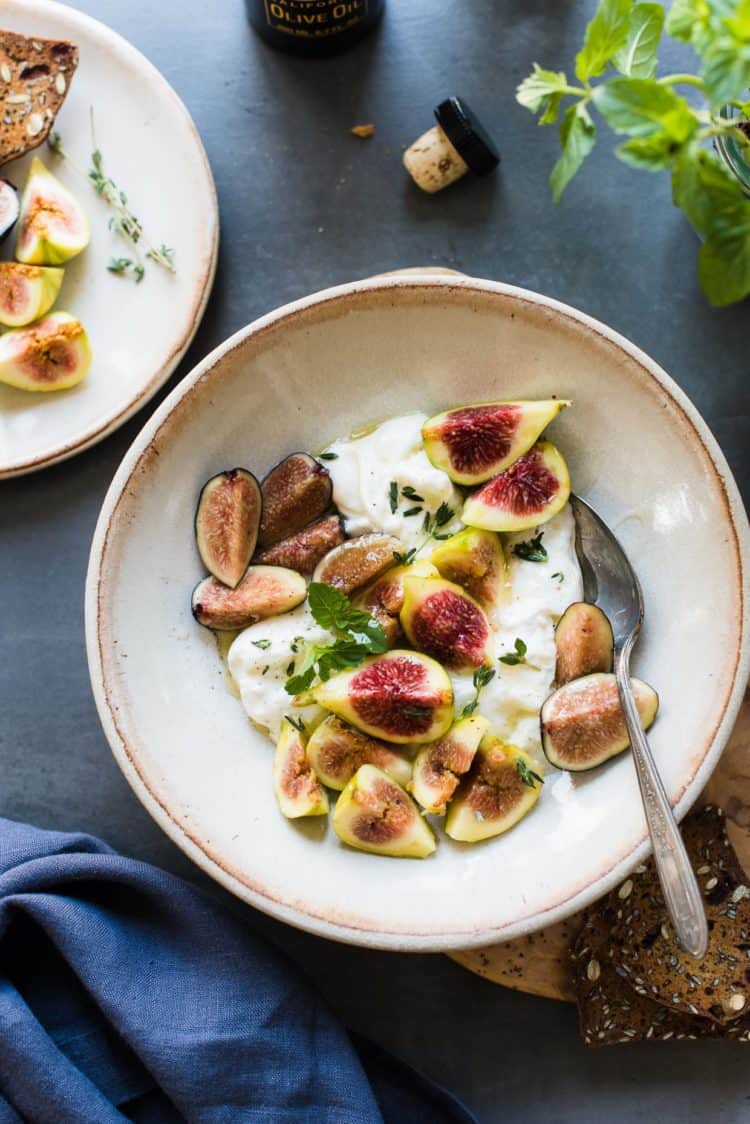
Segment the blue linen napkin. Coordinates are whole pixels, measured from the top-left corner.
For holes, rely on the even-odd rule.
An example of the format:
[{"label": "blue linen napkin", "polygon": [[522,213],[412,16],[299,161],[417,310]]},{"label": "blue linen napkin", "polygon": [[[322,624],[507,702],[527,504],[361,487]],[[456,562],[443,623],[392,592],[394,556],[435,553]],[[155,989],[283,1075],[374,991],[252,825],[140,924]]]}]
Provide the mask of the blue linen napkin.
[{"label": "blue linen napkin", "polygon": [[179,879],[146,864],[121,857],[95,837],[45,831],[0,818],[0,1124],[25,1120],[40,1124],[108,1124],[121,1121],[292,1124],[470,1124],[475,1119],[448,1094],[371,1044],[350,1037],[294,967],[231,913]]}]

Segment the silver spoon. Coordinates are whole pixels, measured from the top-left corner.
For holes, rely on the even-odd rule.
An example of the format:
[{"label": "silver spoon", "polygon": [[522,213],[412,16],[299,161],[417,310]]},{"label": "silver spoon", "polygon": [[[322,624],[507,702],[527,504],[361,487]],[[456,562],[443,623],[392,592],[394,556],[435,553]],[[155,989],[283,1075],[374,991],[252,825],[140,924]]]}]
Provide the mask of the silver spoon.
[{"label": "silver spoon", "polygon": [[570,500],[576,523],[576,552],[581,566],[586,600],[599,605],[611,622],[614,636],[614,670],[629,737],[657,869],[668,910],[678,941],[685,951],[699,959],[705,955],[708,939],[707,923],[701,894],[646,737],[641,725],[630,682],[629,662],[631,653],[641,628],[644,612],[643,596],[639,582],[619,542],[596,512],[577,496],[571,495]]}]

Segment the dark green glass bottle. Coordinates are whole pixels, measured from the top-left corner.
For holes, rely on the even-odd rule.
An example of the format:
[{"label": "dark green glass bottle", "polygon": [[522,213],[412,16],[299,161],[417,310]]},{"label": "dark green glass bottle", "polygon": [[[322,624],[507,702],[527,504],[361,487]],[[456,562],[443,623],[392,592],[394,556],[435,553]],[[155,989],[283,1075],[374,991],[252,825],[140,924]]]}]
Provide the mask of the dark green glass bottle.
[{"label": "dark green glass bottle", "polygon": [[262,38],[272,46],[294,53],[310,56],[326,55],[348,48],[374,27],[382,15],[385,0],[245,0],[250,23]]}]

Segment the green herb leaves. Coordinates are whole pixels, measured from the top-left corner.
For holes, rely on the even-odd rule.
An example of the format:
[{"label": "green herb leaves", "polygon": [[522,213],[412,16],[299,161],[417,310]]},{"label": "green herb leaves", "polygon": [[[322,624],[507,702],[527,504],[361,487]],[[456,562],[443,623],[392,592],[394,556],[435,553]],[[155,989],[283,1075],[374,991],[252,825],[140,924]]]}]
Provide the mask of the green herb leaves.
[{"label": "green herb leaves", "polygon": [[475,697],[465,704],[461,712],[461,718],[468,717],[476,710],[478,704],[481,691],[494,677],[496,673],[494,669],[486,665],[482,665],[476,669],[473,675],[473,685],[475,689]]},{"label": "green herb leaves", "polygon": [[389,486],[389,504],[391,513],[395,514],[398,506],[398,481],[392,480]]},{"label": "green herb leaves", "polygon": [[[659,47],[666,20],[663,4],[628,0],[600,0],[575,63],[579,86],[569,85],[564,72],[535,67],[517,89],[517,100],[547,124],[556,120],[563,101],[571,97],[560,127],[561,154],[549,178],[556,203],[593,148],[597,134],[590,110],[595,108],[615,132],[627,138],[615,150],[619,159],[633,167],[654,172],[664,169],[671,171],[674,203],[683,209],[704,240],[699,255],[699,278],[710,303],[723,306],[750,294],[750,203],[734,175],[707,150],[714,138],[725,137],[748,152],[750,139],[738,126],[739,119],[750,117],[750,0],[674,0],[666,19],[667,34],[692,46],[700,58],[699,73],[679,73],[656,78]],[[703,99],[701,105],[682,97],[674,88],[685,85],[695,88]],[[599,83],[590,81],[604,75]]]},{"label": "green herb leaves", "polygon": [[537,563],[546,562],[548,559],[548,554],[546,549],[542,544],[544,532],[540,532],[539,534],[531,539],[514,544],[512,548],[512,553],[516,556],[524,560]]},{"label": "green herb leaves", "polygon": [[522,758],[518,758],[516,762],[516,766],[519,777],[523,784],[531,788],[536,788],[537,784],[542,785],[544,782],[542,777],[531,769]]},{"label": "green herb leaves", "polygon": [[[368,613],[352,608],[347,595],[324,583],[311,582],[308,592],[308,600],[311,613],[317,624],[337,635],[334,643],[326,645],[306,644],[300,664],[296,668],[293,660],[285,688],[288,694],[297,695],[309,689],[316,676],[325,681],[338,671],[358,666],[367,656],[385,652],[388,646],[384,630]],[[298,643],[294,650],[299,650]]]},{"label": "green herb leaves", "polygon": [[541,670],[535,665],[529,664],[527,660],[527,646],[524,640],[520,638],[516,638],[514,644],[514,652],[508,653],[498,658],[499,662],[507,666],[512,666],[525,665],[535,670]]}]

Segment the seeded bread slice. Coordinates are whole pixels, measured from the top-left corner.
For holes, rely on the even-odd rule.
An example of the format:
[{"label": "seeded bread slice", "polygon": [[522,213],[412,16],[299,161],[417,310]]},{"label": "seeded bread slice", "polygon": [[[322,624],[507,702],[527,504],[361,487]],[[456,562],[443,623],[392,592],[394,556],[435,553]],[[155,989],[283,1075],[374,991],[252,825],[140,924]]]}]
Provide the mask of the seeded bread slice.
[{"label": "seeded bread slice", "polygon": [[7,30],[0,30],[0,165],[19,157],[44,142],[61,107],[78,64],[79,54],[77,46],[68,41],[32,38]]}]

